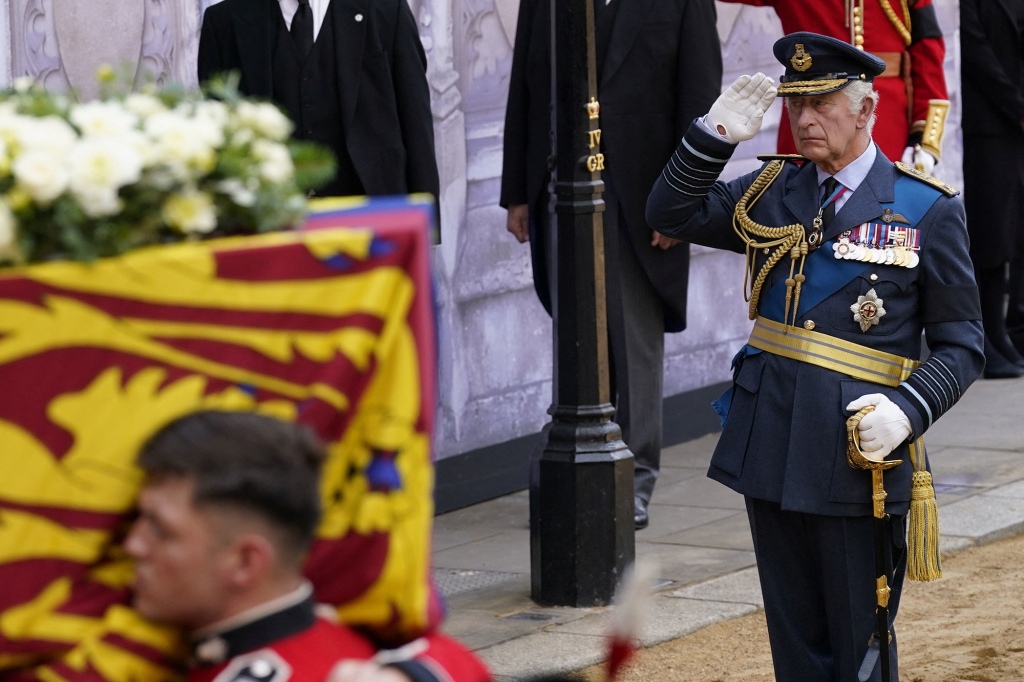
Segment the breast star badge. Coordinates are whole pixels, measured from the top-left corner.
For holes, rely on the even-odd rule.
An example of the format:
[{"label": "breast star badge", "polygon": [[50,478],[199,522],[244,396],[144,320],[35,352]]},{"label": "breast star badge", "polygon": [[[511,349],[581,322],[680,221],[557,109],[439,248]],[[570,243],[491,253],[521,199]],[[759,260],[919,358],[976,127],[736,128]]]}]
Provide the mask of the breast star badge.
[{"label": "breast star badge", "polygon": [[883,299],[879,298],[872,287],[865,295],[859,296],[856,303],[849,307],[853,313],[854,321],[859,323],[862,332],[867,332],[870,327],[879,324],[880,318],[886,314],[883,304]]}]

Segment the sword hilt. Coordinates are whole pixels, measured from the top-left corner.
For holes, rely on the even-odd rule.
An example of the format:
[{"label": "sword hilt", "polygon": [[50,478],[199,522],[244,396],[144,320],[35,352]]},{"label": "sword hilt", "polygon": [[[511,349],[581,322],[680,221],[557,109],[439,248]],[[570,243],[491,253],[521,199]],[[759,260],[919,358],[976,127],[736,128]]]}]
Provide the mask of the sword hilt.
[{"label": "sword hilt", "polygon": [[872,474],[872,494],[873,516],[877,518],[884,518],[885,514],[884,503],[886,496],[883,483],[883,471],[902,464],[902,460],[876,460],[868,458],[860,448],[859,424],[866,415],[874,411],[875,406],[869,404],[847,419],[847,459],[850,466],[857,469],[870,470]]}]

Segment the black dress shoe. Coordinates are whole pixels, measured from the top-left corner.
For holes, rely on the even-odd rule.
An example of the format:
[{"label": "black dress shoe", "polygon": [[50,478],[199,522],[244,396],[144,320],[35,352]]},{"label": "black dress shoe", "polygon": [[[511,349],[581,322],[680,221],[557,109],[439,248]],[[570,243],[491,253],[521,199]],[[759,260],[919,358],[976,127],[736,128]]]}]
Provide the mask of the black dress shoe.
[{"label": "black dress shoe", "polygon": [[639,497],[635,497],[634,514],[635,529],[640,530],[646,528],[649,523],[649,517],[647,507],[648,503]]},{"label": "black dress shoe", "polygon": [[1024,368],[1017,364],[1008,360],[1005,356],[1000,353],[986,340],[985,349],[985,354],[986,362],[983,374],[984,378],[989,379],[1017,378],[1024,375]]},{"label": "black dress shoe", "polygon": [[1022,355],[1024,355],[1024,327],[1019,328],[1015,328],[1009,331],[1009,337],[1016,350]]}]

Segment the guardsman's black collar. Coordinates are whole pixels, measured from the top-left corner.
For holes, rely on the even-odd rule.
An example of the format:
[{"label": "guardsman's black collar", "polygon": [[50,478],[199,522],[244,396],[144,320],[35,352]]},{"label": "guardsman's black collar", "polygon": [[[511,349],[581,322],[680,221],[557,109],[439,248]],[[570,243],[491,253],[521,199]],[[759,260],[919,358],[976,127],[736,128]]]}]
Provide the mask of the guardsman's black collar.
[{"label": "guardsman's black collar", "polygon": [[190,655],[190,662],[193,668],[220,664],[236,656],[306,630],[315,623],[314,601],[311,584],[305,583],[294,591],[277,599],[249,610],[239,615],[193,633]]}]

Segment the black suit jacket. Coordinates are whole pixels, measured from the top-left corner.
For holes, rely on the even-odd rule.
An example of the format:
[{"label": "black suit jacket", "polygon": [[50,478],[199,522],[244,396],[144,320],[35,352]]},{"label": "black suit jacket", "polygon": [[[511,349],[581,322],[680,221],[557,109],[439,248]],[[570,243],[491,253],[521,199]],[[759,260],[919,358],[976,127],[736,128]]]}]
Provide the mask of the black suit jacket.
[{"label": "black suit jacket", "polygon": [[963,126],[965,135],[1021,135],[1021,122],[1024,118],[1024,0],[960,0],[962,58]]},{"label": "black suit jacket", "polygon": [[[425,74],[426,60],[412,13],[405,0],[332,0],[338,62],[338,83],[347,149],[367,194],[378,195],[426,192],[439,196],[439,180],[435,155],[429,90]],[[201,84],[219,72],[240,71],[240,91],[249,96],[272,99],[272,62],[280,9],[278,0],[226,0],[205,10],[198,56],[198,74]]]},{"label": "black suit jacket", "polygon": [[[721,92],[722,62],[713,0],[613,0],[620,3],[607,45],[598,45],[598,50],[605,50],[604,67],[599,77],[601,146],[606,158],[606,191],[614,191],[627,219],[631,242],[643,269],[670,310],[685,321],[687,248],[684,244],[665,251],[650,246],[652,232],[644,217],[647,195],[692,120],[706,113]],[[550,146],[550,0],[521,0],[514,51],[505,126],[501,205],[529,204],[533,212],[548,180]]]}]

